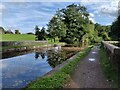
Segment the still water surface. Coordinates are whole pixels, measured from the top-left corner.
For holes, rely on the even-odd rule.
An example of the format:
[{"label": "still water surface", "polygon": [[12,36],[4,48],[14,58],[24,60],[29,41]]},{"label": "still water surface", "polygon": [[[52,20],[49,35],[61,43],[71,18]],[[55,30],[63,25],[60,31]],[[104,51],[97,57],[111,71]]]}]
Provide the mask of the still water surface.
[{"label": "still water surface", "polygon": [[2,63],[2,87],[5,88],[20,88],[24,87],[29,83],[39,77],[41,77],[45,74],[50,71],[59,64],[60,64],[64,61],[65,61],[69,53],[70,54],[75,54],[76,52],[65,51],[60,48],[56,47],[50,50],[42,50],[35,52],[30,53],[23,55],[13,57],[9,58],[5,58],[0,60],[0,63]]}]

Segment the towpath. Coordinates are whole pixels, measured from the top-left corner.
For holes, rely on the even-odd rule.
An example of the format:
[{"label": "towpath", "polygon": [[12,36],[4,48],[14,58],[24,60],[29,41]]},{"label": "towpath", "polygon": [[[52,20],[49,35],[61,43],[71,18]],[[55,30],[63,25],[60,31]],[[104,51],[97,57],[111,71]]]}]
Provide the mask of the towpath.
[{"label": "towpath", "polygon": [[70,84],[69,82],[65,87],[68,88],[114,88],[113,82],[109,82],[106,77],[105,77],[100,65],[99,58],[99,47],[97,46],[95,46],[91,51],[84,59],[80,60],[80,61],[77,65],[75,70],[71,76],[72,80],[71,78]]}]

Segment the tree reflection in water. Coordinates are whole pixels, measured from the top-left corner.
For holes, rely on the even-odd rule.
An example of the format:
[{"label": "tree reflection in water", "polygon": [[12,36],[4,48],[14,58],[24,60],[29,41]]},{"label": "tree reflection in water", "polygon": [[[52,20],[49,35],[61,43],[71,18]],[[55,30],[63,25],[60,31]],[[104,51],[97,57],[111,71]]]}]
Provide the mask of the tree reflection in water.
[{"label": "tree reflection in water", "polygon": [[40,55],[43,60],[45,57],[45,52],[41,51],[42,52],[35,52],[35,58],[38,59],[39,57]]},{"label": "tree reflection in water", "polygon": [[52,68],[53,66],[53,68],[59,64],[60,64],[64,61],[66,60],[66,53],[64,51],[60,50],[52,49],[53,50],[49,50],[45,52],[46,51],[37,52],[35,53],[35,57],[37,60],[40,56],[43,60],[45,57],[46,55],[47,57],[47,61]]},{"label": "tree reflection in water", "polygon": [[35,52],[35,59],[38,59],[39,55],[39,52]]},{"label": "tree reflection in water", "polygon": [[66,54],[66,53],[61,50],[56,51],[58,50],[48,50],[47,53],[47,57],[48,59],[47,60],[50,65],[50,66],[54,68],[56,66],[60,64],[64,61],[66,60],[66,56],[65,58]]},{"label": "tree reflection in water", "polygon": [[72,56],[72,55],[76,53],[75,51],[66,51],[68,50],[65,51],[61,49],[57,48],[55,48],[50,50],[44,51],[46,50],[38,52],[35,53],[35,57],[37,60],[40,56],[42,59],[45,59],[45,55],[47,57],[47,61],[52,68],[53,68],[60,64],[68,58]]}]

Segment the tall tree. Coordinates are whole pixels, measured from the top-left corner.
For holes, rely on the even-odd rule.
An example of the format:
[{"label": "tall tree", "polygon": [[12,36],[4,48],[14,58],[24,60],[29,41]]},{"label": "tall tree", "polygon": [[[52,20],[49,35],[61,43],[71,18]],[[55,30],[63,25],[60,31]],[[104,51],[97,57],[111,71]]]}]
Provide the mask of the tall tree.
[{"label": "tall tree", "polygon": [[118,40],[119,42],[120,38],[120,14],[117,19],[115,19],[117,20],[113,22],[111,28],[110,35],[112,39],[113,40]]},{"label": "tall tree", "polygon": [[21,34],[19,30],[15,30],[15,34]]},{"label": "tall tree", "polygon": [[35,29],[35,33],[36,37],[35,40],[38,40],[39,30],[40,30],[38,26],[36,24]]},{"label": "tall tree", "polygon": [[38,40],[46,40],[46,32],[44,27],[42,27],[42,28],[39,32],[38,36]]},{"label": "tall tree", "polygon": [[86,29],[84,29],[84,25],[86,22],[87,24],[89,20],[88,17],[89,16],[88,12],[87,12],[85,7],[80,5],[70,4],[72,5],[70,5],[63,9],[57,11],[56,15],[51,19],[48,25],[48,32],[52,35],[50,36],[55,37],[57,36],[65,41],[65,42],[70,43],[74,43],[76,41],[80,42],[82,38],[85,34],[86,33]]}]

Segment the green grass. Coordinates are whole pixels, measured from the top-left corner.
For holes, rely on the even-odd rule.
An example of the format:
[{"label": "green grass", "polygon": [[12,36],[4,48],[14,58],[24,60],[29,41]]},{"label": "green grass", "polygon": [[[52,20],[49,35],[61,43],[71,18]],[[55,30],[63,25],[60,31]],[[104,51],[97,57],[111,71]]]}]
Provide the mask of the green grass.
[{"label": "green grass", "polygon": [[100,52],[100,60],[102,69],[105,75],[109,81],[112,81],[113,80],[115,84],[116,82],[116,86],[120,89],[120,72],[119,72],[112,67],[112,65],[111,65],[107,55],[104,49],[102,48],[104,47],[101,47]]},{"label": "green grass", "polygon": [[[2,36],[2,38],[0,38],[0,41],[28,41],[26,40],[30,41],[28,40],[35,41],[35,35],[21,34],[1,34]],[[58,41],[60,40],[56,37],[55,41],[56,39],[55,43],[53,38],[51,43],[51,39],[47,38],[48,43],[52,44],[60,42]]]},{"label": "green grass", "polygon": [[34,41],[35,39],[35,35],[21,34],[2,34],[2,39],[1,37],[0,41],[22,41],[27,40],[25,41],[30,40]]},{"label": "green grass", "polygon": [[[35,35],[19,34],[2,34],[1,33],[2,37],[0,40],[1,41],[35,41]],[[42,44],[26,45],[20,46],[5,46],[0,48],[1,49],[3,50],[13,48],[18,48],[28,46],[43,46],[49,44],[54,44],[61,45],[66,43],[61,42],[60,43],[58,38],[57,37],[55,42],[54,42],[53,38],[51,43],[51,39],[47,38],[48,43]]]},{"label": "green grass", "polygon": [[66,65],[60,69],[60,70],[56,72],[52,75],[48,77],[47,76],[42,78],[38,78],[38,79],[32,82],[26,87],[24,89],[26,90],[32,88],[38,89],[43,88],[63,88],[65,84],[69,82],[71,78],[70,77],[71,72],[72,73],[75,68],[76,65],[79,61],[80,60],[85,56],[86,56],[91,49],[91,47],[88,48],[83,51],[81,51],[81,52],[76,58],[71,61]]}]

